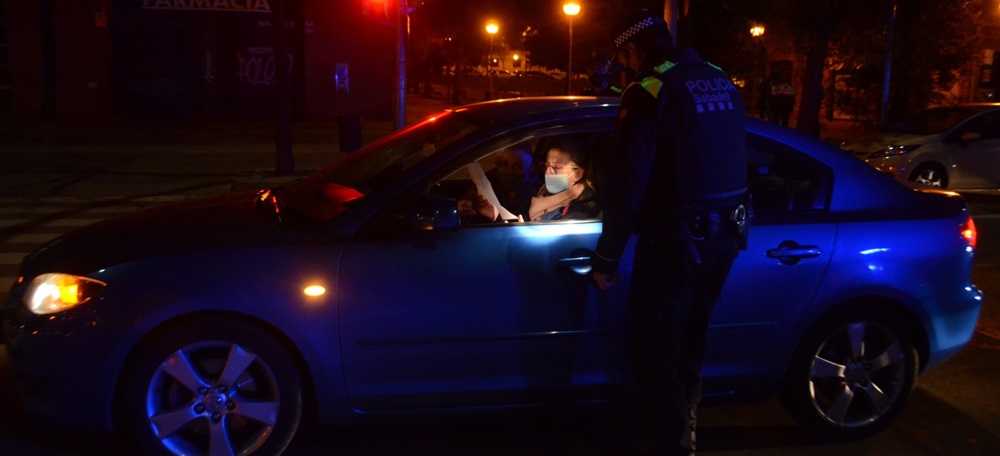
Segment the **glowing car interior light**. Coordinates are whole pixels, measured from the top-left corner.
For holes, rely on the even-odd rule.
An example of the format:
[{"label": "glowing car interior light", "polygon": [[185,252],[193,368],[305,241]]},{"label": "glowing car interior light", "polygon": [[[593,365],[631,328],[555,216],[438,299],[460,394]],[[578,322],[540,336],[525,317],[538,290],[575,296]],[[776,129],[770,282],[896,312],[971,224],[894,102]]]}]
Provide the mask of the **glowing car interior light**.
[{"label": "glowing car interior light", "polygon": [[589,222],[568,221],[557,223],[540,223],[534,222],[519,224],[514,227],[518,235],[527,238],[555,238],[568,235],[581,235],[597,233],[601,233],[601,225]]},{"label": "glowing car interior light", "polygon": [[25,292],[23,300],[28,309],[32,312],[40,315],[56,313],[72,308],[89,301],[107,285],[103,282],[74,275],[55,273],[39,275],[31,282]]},{"label": "glowing car interior light", "polygon": [[309,285],[303,289],[303,293],[308,296],[313,297],[323,296],[326,292],[326,288],[320,285]]}]

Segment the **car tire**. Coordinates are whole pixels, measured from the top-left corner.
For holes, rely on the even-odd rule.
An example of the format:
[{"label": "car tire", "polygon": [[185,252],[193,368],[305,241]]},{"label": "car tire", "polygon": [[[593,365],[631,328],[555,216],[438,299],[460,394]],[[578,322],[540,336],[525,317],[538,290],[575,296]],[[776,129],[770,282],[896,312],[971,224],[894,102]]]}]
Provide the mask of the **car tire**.
[{"label": "car tire", "polygon": [[867,437],[884,429],[896,418],[913,389],[918,371],[918,354],[902,327],[898,326],[890,315],[870,312],[853,318],[835,318],[810,330],[796,351],[784,380],[779,388],[778,396],[788,413],[799,423],[822,436],[840,440]]},{"label": "car tire", "polygon": [[932,187],[947,188],[948,182],[948,177],[944,168],[936,164],[924,164],[918,166],[910,176],[908,180]]},{"label": "car tire", "polygon": [[144,455],[222,455],[245,454],[272,456],[281,454],[290,443],[300,425],[303,413],[303,386],[295,364],[280,342],[256,325],[229,317],[189,320],[158,333],[131,358],[123,377],[118,411],[121,427]]}]

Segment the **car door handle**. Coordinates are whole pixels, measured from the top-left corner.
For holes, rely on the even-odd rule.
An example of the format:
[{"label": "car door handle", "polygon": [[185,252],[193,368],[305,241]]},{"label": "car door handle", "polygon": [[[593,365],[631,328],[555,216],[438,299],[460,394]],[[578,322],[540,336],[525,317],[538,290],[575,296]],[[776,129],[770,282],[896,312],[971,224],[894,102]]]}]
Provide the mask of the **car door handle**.
[{"label": "car door handle", "polygon": [[590,262],[590,256],[578,256],[574,257],[568,257],[557,260],[557,265],[563,268],[567,268],[578,274],[583,275],[589,274],[592,269]]},{"label": "car door handle", "polygon": [[794,241],[787,240],[780,243],[778,247],[774,249],[769,249],[766,253],[767,257],[779,259],[782,264],[788,265],[792,265],[796,264],[805,258],[811,258],[818,257],[821,253],[819,246],[805,245],[800,245]]}]

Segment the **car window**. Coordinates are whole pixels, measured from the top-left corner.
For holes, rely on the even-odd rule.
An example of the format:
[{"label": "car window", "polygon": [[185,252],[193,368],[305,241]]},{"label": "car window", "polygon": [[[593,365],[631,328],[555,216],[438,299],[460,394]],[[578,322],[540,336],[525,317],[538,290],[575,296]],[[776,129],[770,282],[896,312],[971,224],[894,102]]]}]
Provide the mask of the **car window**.
[{"label": "car window", "polygon": [[956,131],[956,136],[960,137],[963,134],[971,132],[977,133],[981,135],[983,139],[996,139],[1000,138],[1000,111],[983,114],[983,115],[971,120],[966,124],[962,126],[960,130]]},{"label": "car window", "polygon": [[516,219],[516,215],[526,214],[531,197],[537,193],[541,182],[533,156],[537,139],[526,139],[510,143],[503,143],[489,147],[486,155],[476,160],[462,162],[460,167],[432,185],[429,192],[447,197],[457,201],[463,226],[484,223],[491,223],[495,220],[477,212],[480,205],[479,194],[485,200],[492,201],[491,206],[495,207],[498,214],[505,214],[505,219]]},{"label": "car window", "polygon": [[816,211],[827,209],[832,181],[832,172],[828,167],[798,151],[759,137],[748,136],[748,174],[754,209],[758,214]]},{"label": "car window", "polygon": [[[584,194],[566,206],[563,214],[546,221],[553,222],[572,220],[597,220],[600,216],[598,193],[604,171],[601,162],[611,144],[612,132],[595,133],[590,131],[553,134],[535,134],[512,138],[483,147],[479,152],[465,155],[468,159],[453,165],[453,171],[432,183],[429,192],[457,200],[462,217],[462,226],[473,226],[494,223],[480,211],[479,195],[489,191],[507,214],[520,217],[523,222],[545,222],[540,217],[532,221],[531,210],[546,194],[543,189],[546,159],[550,149],[573,143],[582,150],[581,171],[587,189]],[[521,156],[527,165],[524,170],[523,178],[514,177],[504,171],[513,156]],[[478,173],[477,168],[489,182],[491,188],[478,188],[473,178],[473,173]],[[517,153],[511,153],[516,148]]]},{"label": "car window", "polygon": [[330,173],[331,180],[338,184],[357,188],[367,194],[375,191],[383,186],[393,182],[405,171],[433,155],[436,151],[441,150],[456,140],[475,130],[477,126],[465,122],[453,116],[444,115],[437,118],[425,121],[406,130],[398,135],[390,136],[388,140],[363,150],[357,160],[352,160],[349,169],[336,173]]},{"label": "car window", "polygon": [[295,212],[316,220],[328,220],[343,212],[345,203],[379,191],[395,183],[402,174],[463,137],[477,130],[478,126],[447,112],[408,128],[396,135],[391,135],[343,158],[305,179],[294,183],[283,189],[283,200],[286,207]]}]

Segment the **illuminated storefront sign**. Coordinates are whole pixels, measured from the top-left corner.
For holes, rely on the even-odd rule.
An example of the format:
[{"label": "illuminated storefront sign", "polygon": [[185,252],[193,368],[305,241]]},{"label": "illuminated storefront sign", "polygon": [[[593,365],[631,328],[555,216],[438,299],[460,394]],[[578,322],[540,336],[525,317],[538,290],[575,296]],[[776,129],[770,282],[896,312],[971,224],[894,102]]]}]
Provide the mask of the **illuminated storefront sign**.
[{"label": "illuminated storefront sign", "polygon": [[177,10],[193,10],[216,11],[269,13],[270,11],[268,0],[142,0],[142,9]]}]

